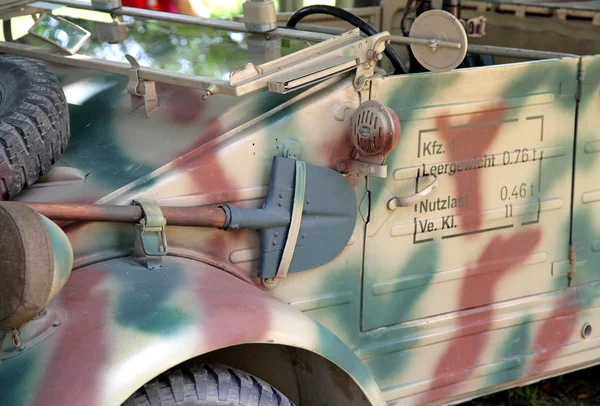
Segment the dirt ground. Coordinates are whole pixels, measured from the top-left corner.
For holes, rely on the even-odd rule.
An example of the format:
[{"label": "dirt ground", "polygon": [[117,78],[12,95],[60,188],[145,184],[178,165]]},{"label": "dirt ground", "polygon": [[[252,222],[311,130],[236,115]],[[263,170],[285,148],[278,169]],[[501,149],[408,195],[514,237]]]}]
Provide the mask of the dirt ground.
[{"label": "dirt ground", "polygon": [[512,405],[527,406],[583,406],[600,405],[600,366],[590,368],[542,381],[528,386],[512,389],[462,403],[461,406],[508,406]]}]

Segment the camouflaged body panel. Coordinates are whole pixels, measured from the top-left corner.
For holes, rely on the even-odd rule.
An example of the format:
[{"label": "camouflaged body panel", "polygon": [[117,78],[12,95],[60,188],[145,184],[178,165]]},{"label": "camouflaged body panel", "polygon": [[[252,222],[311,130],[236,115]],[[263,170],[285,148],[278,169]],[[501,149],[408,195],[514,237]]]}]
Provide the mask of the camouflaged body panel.
[{"label": "camouflaged body panel", "polygon": [[[245,342],[280,343],[312,350],[340,365],[361,386],[373,404],[409,405],[440,404],[509,385],[515,385],[597,362],[600,354],[597,344],[599,267],[596,203],[598,85],[600,81],[599,56],[548,60],[375,79],[360,94],[354,90],[350,74],[283,97],[263,91],[236,99],[216,95],[203,102],[199,91],[157,83],[160,107],[150,119],[139,109],[132,109],[123,77],[53,65],[67,92],[82,83],[91,90],[72,107],[72,141],[61,162],[87,174],[78,182],[26,189],[17,200],[127,204],[133,199],[152,199],[162,205],[185,206],[227,203],[258,209],[266,196],[272,160],[292,138],[301,145],[300,160],[330,168],[353,152],[349,135],[352,112],[365,100],[376,100],[395,112],[402,126],[399,143],[387,158],[387,178],[350,175],[358,205],[353,236],[340,256],[321,267],[293,274],[269,287],[256,278],[259,241],[255,231],[224,232],[220,230],[166,226],[170,252],[165,271],[149,271],[131,257],[140,253],[135,226],[95,223],[71,225],[65,229],[73,246],[76,271],[49,309],[68,316],[57,333],[31,350],[0,364],[0,390],[11,404],[58,404],[80,400],[87,404],[119,403],[148,379],[182,360],[209,351]],[[415,205],[389,210],[388,200],[413,194],[426,187],[435,175],[440,186]],[[586,322],[593,326],[592,336],[584,338],[581,330]]]}]

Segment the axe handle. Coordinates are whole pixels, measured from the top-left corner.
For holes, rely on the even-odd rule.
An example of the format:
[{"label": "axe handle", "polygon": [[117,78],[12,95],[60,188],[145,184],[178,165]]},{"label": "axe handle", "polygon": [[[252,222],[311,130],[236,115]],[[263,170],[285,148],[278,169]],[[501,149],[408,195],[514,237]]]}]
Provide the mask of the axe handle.
[{"label": "axe handle", "polygon": [[[84,221],[97,221],[127,223],[137,223],[145,216],[140,206],[80,204],[38,203],[22,202],[51,220]],[[226,218],[224,210],[216,206],[208,207],[160,207],[168,225],[181,226],[212,227],[219,228],[223,226]]]}]

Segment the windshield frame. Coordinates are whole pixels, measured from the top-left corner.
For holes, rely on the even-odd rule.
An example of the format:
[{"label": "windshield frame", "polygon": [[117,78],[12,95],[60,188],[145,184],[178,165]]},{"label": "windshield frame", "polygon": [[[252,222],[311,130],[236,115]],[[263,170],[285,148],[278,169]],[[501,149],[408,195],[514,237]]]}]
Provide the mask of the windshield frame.
[{"label": "windshield frame", "polygon": [[[124,62],[104,60],[96,57],[80,55],[66,55],[51,49],[11,42],[0,42],[0,52],[42,60],[49,62],[136,78],[140,81],[151,81],[204,90],[208,96],[216,93],[232,96],[240,96],[259,89],[257,86],[239,85],[233,85],[227,80],[204,76],[175,72],[162,69],[140,66],[136,66]],[[123,7],[112,10],[99,10],[93,7],[91,1],[71,0],[54,0],[48,3],[30,2],[25,5],[28,15],[33,10],[52,13],[53,6],[59,5],[77,9],[92,10],[108,14],[114,18],[124,16],[128,16],[166,22],[179,23],[191,25],[246,33],[250,33],[243,22],[199,17],[130,7]],[[317,42],[307,50],[326,42],[335,41],[335,36],[329,34],[285,28],[278,28],[268,34],[273,38],[283,38]],[[284,57],[268,63],[276,63]],[[12,10],[6,10],[9,16]],[[20,8],[23,2],[18,2]],[[6,13],[0,13],[0,18]]]}]

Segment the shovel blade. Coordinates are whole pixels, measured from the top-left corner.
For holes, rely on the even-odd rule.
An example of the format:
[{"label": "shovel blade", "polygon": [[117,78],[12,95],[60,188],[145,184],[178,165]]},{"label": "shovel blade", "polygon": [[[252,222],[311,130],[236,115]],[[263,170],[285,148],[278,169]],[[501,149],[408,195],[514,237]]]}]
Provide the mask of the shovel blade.
[{"label": "shovel blade", "polygon": [[[292,273],[315,268],[329,262],[338,256],[348,244],[354,230],[357,217],[357,201],[355,191],[349,180],[341,174],[329,168],[306,164],[306,185],[299,233],[288,272]],[[290,228],[289,224],[285,227],[271,227],[261,229],[261,253],[258,276],[262,278],[271,278],[276,276]],[[296,167],[295,160],[281,157],[274,157],[272,174],[266,206],[277,200],[275,194],[279,194],[286,184],[293,190]]]}]

